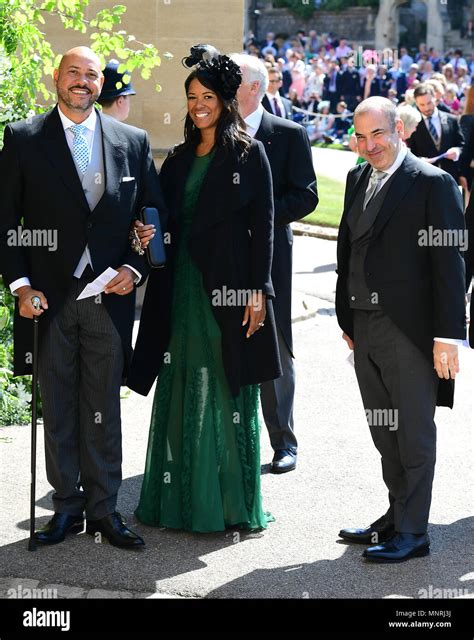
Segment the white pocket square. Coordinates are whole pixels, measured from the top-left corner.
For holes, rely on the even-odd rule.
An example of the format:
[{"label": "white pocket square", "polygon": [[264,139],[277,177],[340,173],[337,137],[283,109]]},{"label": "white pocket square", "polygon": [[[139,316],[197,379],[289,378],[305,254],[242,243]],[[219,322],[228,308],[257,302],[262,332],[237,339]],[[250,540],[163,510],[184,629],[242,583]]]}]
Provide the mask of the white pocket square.
[{"label": "white pocket square", "polygon": [[135,177],[129,176],[124,176],[126,177],[122,177],[122,182],[127,182],[134,181],[135,179]]}]

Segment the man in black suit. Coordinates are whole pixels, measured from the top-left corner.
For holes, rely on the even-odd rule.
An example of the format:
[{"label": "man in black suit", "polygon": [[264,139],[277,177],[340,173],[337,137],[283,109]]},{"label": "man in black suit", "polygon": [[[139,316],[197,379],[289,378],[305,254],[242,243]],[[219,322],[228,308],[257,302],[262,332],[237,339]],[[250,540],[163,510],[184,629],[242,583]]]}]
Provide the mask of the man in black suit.
[{"label": "man in black suit", "polygon": [[378,65],[377,72],[371,84],[370,96],[377,96],[386,97],[388,96],[388,92],[391,87],[392,82],[391,77],[387,72],[387,68],[383,65]]},{"label": "man in black suit", "polygon": [[[468,290],[474,275],[474,196],[471,195],[465,215],[465,222],[468,240],[468,247],[465,253],[466,271],[466,291]],[[469,336],[469,344],[474,350],[474,296],[471,291],[470,313]]]},{"label": "man in black suit", "polygon": [[348,110],[352,112],[356,108],[357,104],[361,101],[362,91],[361,81],[359,73],[354,65],[354,57],[352,56],[347,59],[347,64],[340,74],[339,79],[339,88],[341,96],[341,100],[346,102]]},{"label": "man in black suit", "polygon": [[291,101],[281,96],[279,91],[283,83],[283,77],[279,67],[273,67],[268,70],[269,82],[267,91],[262,99],[262,106],[269,112],[276,116],[285,118],[291,120],[293,114]]},{"label": "man in black suit", "polygon": [[337,104],[341,99],[341,91],[340,87],[341,81],[341,75],[338,64],[332,60],[329,64],[329,68],[323,82],[323,100],[329,100],[330,104],[330,113],[336,113]]},{"label": "man in black suit", "polygon": [[[161,192],[146,133],[101,114],[93,108],[103,84],[100,60],[89,48],[79,46],[65,54],[54,77],[59,102],[50,112],[6,126],[0,172],[4,183],[0,193],[0,267],[5,283],[17,297],[14,330],[16,376],[31,372],[32,316],[40,316],[39,377],[43,406],[47,478],[55,490],[53,495],[54,517],[35,535],[39,544],[61,543],[68,532],[82,527],[85,509],[88,534],[105,536],[114,546],[141,547],[144,541],[126,527],[115,506],[121,481],[121,458],[120,385],[130,359],[136,284],[144,282],[148,271],[144,259],[130,250],[129,230],[142,205],[162,207]],[[110,266],[119,273],[106,285],[105,294],[76,300],[85,287]],[[37,243],[24,246],[19,228],[42,233]],[[39,296],[42,309],[34,310],[32,296]],[[45,243],[44,238],[55,239],[54,243]]]},{"label": "man in black suit", "polygon": [[261,398],[263,414],[270,436],[271,444],[275,452],[272,464],[272,472],[279,473],[290,471],[296,467],[297,441],[294,433],[293,412],[295,383],[291,319],[292,247],[293,239],[290,223],[306,216],[316,208],[318,200],[310,143],[304,128],[296,123],[274,116],[266,111],[260,102],[268,87],[268,74],[263,63],[255,57],[239,54],[231,56],[241,68],[243,76],[237,95],[239,111],[247,126],[247,133],[264,144],[272,172],[275,213],[274,244],[272,279],[275,292],[274,307],[283,377],[261,384]]},{"label": "man in black suit", "polygon": [[442,112],[437,108],[433,87],[427,84],[421,84],[416,87],[414,93],[417,108],[422,115],[422,119],[408,141],[411,150],[416,156],[424,158],[434,158],[446,152],[446,157],[434,163],[438,167],[449,173],[457,182],[467,189],[467,182],[465,177],[461,175],[461,169],[464,165],[461,157],[464,152],[464,138],[458,118],[453,115]]},{"label": "man in black suit", "polygon": [[347,179],[344,208],[338,239],[338,279],[336,293],[336,309],[343,336],[354,353],[356,374],[373,441],[381,455],[384,480],[389,492],[389,508],[385,514],[365,529],[342,529],[338,535],[351,542],[374,544],[363,553],[367,560],[382,562],[399,562],[429,553],[427,528],[436,453],[436,430],[434,419],[436,405],[453,406],[454,378],[459,371],[457,344],[466,337],[464,300],[465,270],[460,248],[465,246],[462,199],[454,180],[446,173],[415,157],[402,143],[403,125],[392,102],[382,97],[372,97],[362,102],[356,110],[354,122],[359,154],[367,161],[350,171]]}]

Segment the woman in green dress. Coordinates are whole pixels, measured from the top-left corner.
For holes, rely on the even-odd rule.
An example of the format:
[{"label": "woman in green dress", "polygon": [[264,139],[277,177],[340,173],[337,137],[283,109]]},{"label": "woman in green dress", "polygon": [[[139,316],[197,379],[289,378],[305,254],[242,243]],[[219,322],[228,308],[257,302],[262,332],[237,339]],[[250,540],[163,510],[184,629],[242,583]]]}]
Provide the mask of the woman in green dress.
[{"label": "woman in green dress", "polygon": [[[193,47],[184,64],[194,69],[185,82],[188,110],[185,126],[185,141],[167,156],[160,175],[171,222],[168,231],[171,240],[166,267],[150,274],[128,386],[145,396],[157,377],[144,478],[136,516],[145,524],[201,532],[221,531],[230,526],[262,530],[273,517],[263,511],[260,488],[260,459],[258,407],[259,397],[258,383],[281,375],[271,299],[274,295],[270,277],[273,239],[273,210],[271,172],[262,145],[248,137],[237,111],[235,96],[241,81],[240,68],[231,60],[205,44]],[[136,223],[142,243],[145,247],[154,230]]]}]

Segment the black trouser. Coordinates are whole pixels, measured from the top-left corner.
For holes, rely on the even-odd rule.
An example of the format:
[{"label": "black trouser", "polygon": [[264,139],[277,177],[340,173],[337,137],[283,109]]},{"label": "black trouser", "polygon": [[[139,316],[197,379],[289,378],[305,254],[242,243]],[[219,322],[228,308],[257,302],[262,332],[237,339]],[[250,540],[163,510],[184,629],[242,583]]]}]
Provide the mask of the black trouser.
[{"label": "black trouser", "polygon": [[438,378],[433,365],[387,316],[380,311],[366,311],[354,310],[354,345],[355,369],[374,444],[381,454],[383,477],[389,492],[390,514],[393,518],[396,531],[410,533],[424,533],[427,528],[436,455],[436,427],[434,421],[438,383]]},{"label": "black trouser", "polygon": [[[61,309],[48,326],[40,344],[39,359],[39,377],[43,406],[47,479],[54,488],[53,503],[55,512],[79,515],[85,510],[88,518],[94,520],[114,512],[121,479],[122,451],[121,446],[120,390],[124,359],[121,339],[104,305],[95,297],[76,301],[77,296],[94,277],[89,267],[81,279],[74,278],[69,292]],[[79,477],[83,492],[79,487]]]}]

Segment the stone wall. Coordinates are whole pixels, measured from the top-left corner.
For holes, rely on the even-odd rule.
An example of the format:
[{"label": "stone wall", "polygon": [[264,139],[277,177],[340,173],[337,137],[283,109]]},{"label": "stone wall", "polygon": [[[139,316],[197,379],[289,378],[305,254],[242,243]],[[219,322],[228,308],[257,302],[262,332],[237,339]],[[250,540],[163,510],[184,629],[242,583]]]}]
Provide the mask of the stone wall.
[{"label": "stone wall", "polygon": [[[138,95],[131,98],[131,112],[127,123],[146,129],[149,133],[155,156],[162,156],[167,149],[182,140],[186,103],[183,83],[188,72],[181,64],[181,60],[189,51],[191,45],[202,42],[209,42],[224,52],[241,51],[244,16],[244,0],[133,0],[123,0],[128,9],[122,20],[125,29],[142,42],[155,44],[161,54],[169,50],[175,57],[169,61],[163,58],[161,66],[155,69],[150,80],[144,81],[137,72],[132,78]],[[74,46],[90,43],[87,37],[63,28],[55,19],[46,24],[45,32],[53,45],[55,51],[63,52]],[[118,0],[91,0],[88,12],[89,17],[97,11],[118,4]],[[155,84],[163,86],[160,94],[155,91]]]},{"label": "stone wall", "polygon": [[262,40],[267,32],[294,34],[300,29],[310,30],[315,28],[319,34],[332,32],[339,37],[345,37],[355,46],[375,46],[375,21],[378,11],[368,7],[354,7],[338,13],[326,11],[315,11],[312,19],[305,21],[296,16],[286,9],[262,8],[258,21],[258,37]]}]

